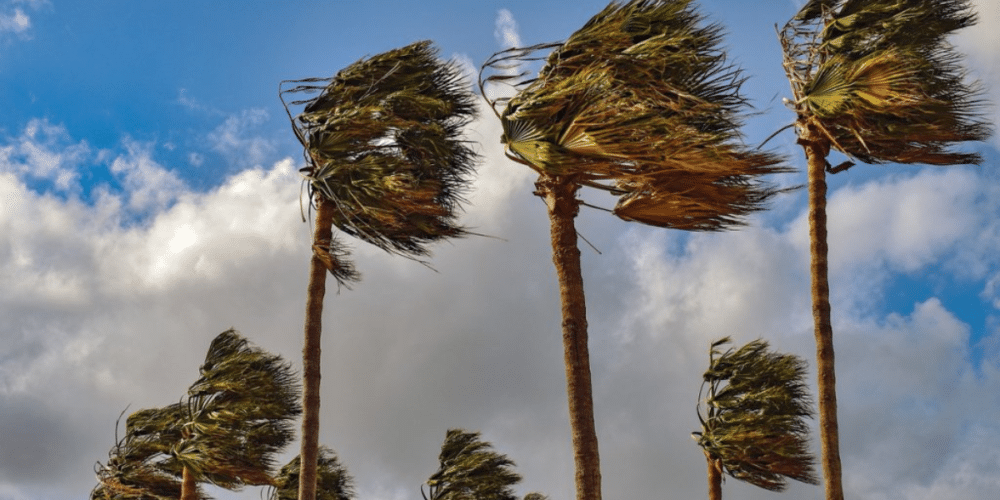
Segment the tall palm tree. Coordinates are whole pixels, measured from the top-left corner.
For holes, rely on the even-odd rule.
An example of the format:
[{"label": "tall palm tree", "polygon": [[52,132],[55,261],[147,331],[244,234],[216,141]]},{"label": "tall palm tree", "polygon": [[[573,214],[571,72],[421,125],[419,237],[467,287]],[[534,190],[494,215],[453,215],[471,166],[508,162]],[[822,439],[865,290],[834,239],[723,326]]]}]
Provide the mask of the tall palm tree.
[{"label": "tall palm tree", "polygon": [[439,456],[439,469],[426,481],[430,493],[425,495],[421,486],[421,492],[425,500],[463,500],[467,499],[488,500],[518,500],[511,487],[521,481],[521,477],[513,470],[514,462],[504,455],[493,450],[491,443],[481,440],[479,432],[469,432],[459,429],[449,429]]},{"label": "tall palm tree", "polygon": [[[704,451],[708,464],[709,500],[721,500],[722,472],[767,490],[782,491],[787,487],[787,478],[811,484],[819,484],[814,471],[814,458],[809,452],[808,427],[804,419],[813,416],[812,403],[805,380],[807,369],[805,361],[795,355],[770,352],[767,341],[755,340],[738,349],[731,348],[723,352],[719,347],[732,341],[728,336],[711,344],[708,370],[704,373],[699,398],[698,418],[701,423],[701,431],[692,435]],[[707,383],[708,391],[706,398],[700,397]]]},{"label": "tall palm tree", "polygon": [[160,408],[141,410],[130,415],[126,422],[126,437],[117,444],[107,465],[98,468],[99,488],[108,493],[139,494],[134,498],[157,497],[174,492],[177,477],[181,479],[178,495],[170,497],[185,500],[207,498],[197,487],[198,483],[208,482],[227,489],[238,490],[247,485],[273,485],[274,459],[294,437],[293,421],[300,413],[298,379],[288,363],[279,356],[268,353],[252,345],[235,330],[227,330],[214,339],[200,371],[201,377],[190,387],[183,401]]},{"label": "tall palm tree", "polygon": [[303,357],[304,373],[304,413],[302,429],[300,500],[314,500],[318,448],[321,320],[327,270],[343,285],[359,279],[344,250],[332,237],[332,226],[385,250],[414,258],[428,255],[426,244],[467,234],[457,223],[456,213],[466,181],[475,164],[477,156],[461,137],[464,126],[474,117],[474,97],[457,64],[440,61],[430,42],[424,41],[357,61],[329,79],[298,80],[296,87],[279,91],[283,101],[286,93],[318,94],[314,98],[289,103],[305,107],[294,119],[289,112],[294,132],[303,146],[307,166],[302,170],[309,186],[309,197],[317,212],[307,295]]},{"label": "tall palm tree", "polygon": [[849,158],[871,164],[894,163],[944,165],[981,163],[980,155],[953,150],[959,142],[985,140],[991,129],[979,114],[983,104],[979,87],[966,81],[960,56],[947,41],[948,35],[975,23],[976,17],[967,0],[810,0],[778,35],[784,52],[784,66],[795,98],[789,104],[797,114],[796,129],[808,163],[809,208],[813,315],[817,350],[818,396],[822,466],[828,500],[843,499],[836,398],[833,336],[830,315],[826,229],[826,172],[836,173],[853,165],[851,160],[831,169],[826,157],[833,148]]},{"label": "tall palm tree", "polygon": [[[502,124],[507,156],[539,173],[535,193],[547,203],[554,259],[562,301],[562,328],[578,500],[601,499],[598,445],[593,413],[584,291],[574,219],[582,202],[575,196],[581,187],[594,188],[618,197],[612,213],[622,219],[660,227],[697,231],[719,231],[743,224],[745,216],[760,209],[777,190],[758,181],[760,175],[789,171],[775,155],[747,149],[740,140],[741,111],[747,103],[738,91],[743,81],[739,70],[728,64],[720,47],[722,31],[718,25],[705,23],[688,0],[635,0],[611,4],[563,43],[509,49],[495,54],[482,67],[479,86],[486,96],[486,84],[510,84],[518,91],[513,98],[492,98],[491,103]],[[518,64],[544,59],[537,52],[552,49],[536,78],[509,74]]]},{"label": "tall palm tree", "polygon": [[[355,497],[354,482],[347,470],[340,462],[336,454],[328,448],[320,446],[318,456],[316,496],[318,500],[350,500]],[[299,481],[301,474],[301,456],[297,456],[281,469],[276,479],[276,483],[267,497],[271,500],[297,500],[299,491]]]}]

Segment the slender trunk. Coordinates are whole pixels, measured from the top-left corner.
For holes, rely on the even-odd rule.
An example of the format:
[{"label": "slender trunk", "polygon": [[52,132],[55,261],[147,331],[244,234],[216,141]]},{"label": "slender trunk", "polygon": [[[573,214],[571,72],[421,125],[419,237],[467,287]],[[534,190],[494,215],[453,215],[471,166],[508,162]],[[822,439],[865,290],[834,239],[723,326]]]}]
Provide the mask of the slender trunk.
[{"label": "slender trunk", "polygon": [[722,500],[722,475],[721,464],[718,459],[714,460],[709,458],[706,452],[707,464],[707,468],[709,500]]},{"label": "slender trunk", "polygon": [[588,344],[585,300],[579,250],[574,222],[580,206],[575,196],[578,185],[558,177],[542,176],[536,184],[536,194],[543,196],[548,207],[551,226],[553,257],[560,288],[562,308],[562,329],[570,421],[574,453],[577,500],[601,500],[601,482],[597,436],[595,428]]},{"label": "slender trunk", "polygon": [[826,489],[826,500],[843,500],[836,393],[834,352],[828,276],[828,255],[826,205],[827,188],[826,183],[826,154],[829,150],[828,140],[812,127],[804,127],[805,131],[800,140],[805,150],[808,166],[809,212],[813,316],[817,358],[819,429],[822,452],[821,460]]},{"label": "slender trunk", "polygon": [[190,471],[189,467],[185,466],[182,471],[182,486],[180,500],[197,500],[198,497],[197,492],[197,485],[195,479],[195,475]]},{"label": "slender trunk", "polygon": [[[310,264],[309,282],[307,292],[303,356],[303,414],[300,459],[301,465],[298,500],[315,500],[316,494],[318,449],[319,441],[321,337],[323,304],[326,288],[326,277],[328,270],[314,248]],[[332,237],[332,221],[334,213],[334,205],[318,198],[313,244],[319,246],[329,245]]]}]

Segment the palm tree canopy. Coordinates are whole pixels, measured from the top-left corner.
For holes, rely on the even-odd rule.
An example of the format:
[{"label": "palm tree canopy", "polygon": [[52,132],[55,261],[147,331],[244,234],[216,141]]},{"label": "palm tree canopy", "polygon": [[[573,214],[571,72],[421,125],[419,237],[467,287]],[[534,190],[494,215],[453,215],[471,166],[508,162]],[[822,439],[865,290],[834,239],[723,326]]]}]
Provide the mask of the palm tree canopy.
[{"label": "palm tree canopy", "polygon": [[960,56],[947,41],[948,35],[977,22],[968,0],[810,0],[780,33],[786,68],[795,99],[792,104],[799,117],[799,127],[814,125],[834,148],[851,157],[873,164],[892,162],[943,165],[980,163],[980,155],[954,151],[953,146],[960,142],[984,140],[991,134],[991,126],[980,116],[984,105],[980,85],[968,82],[960,63]]},{"label": "palm tree canopy", "polygon": [[[180,470],[163,461],[165,454],[169,452],[169,446],[165,446],[161,440],[161,434],[175,429],[174,437],[180,439],[179,429],[170,423],[171,419],[157,418],[156,410],[143,410],[128,417],[132,424],[132,429],[112,447],[106,464],[98,462],[95,466],[95,471],[98,481],[90,496],[91,500],[175,500],[181,496]],[[199,487],[196,496],[203,500],[211,500]],[[178,410],[176,415],[180,415],[180,405],[171,405]],[[118,426],[116,421],[116,435]]]},{"label": "palm tree canopy", "polygon": [[215,337],[200,371],[202,376],[189,388],[186,399],[165,407],[140,410],[130,415],[126,421],[125,437],[113,450],[114,457],[103,467],[107,472],[97,472],[104,491],[116,491],[117,483],[135,485],[152,498],[180,487],[178,480],[185,467],[201,482],[210,482],[225,489],[238,489],[245,485],[269,485],[273,483],[274,458],[294,437],[292,422],[300,413],[298,380],[290,365],[281,358],[252,345],[235,330],[228,330]]},{"label": "palm tree canopy", "polygon": [[440,467],[426,482],[429,487],[430,495],[426,500],[463,500],[473,498],[479,500],[518,500],[511,487],[521,481],[521,477],[513,471],[514,462],[504,455],[493,450],[490,442],[481,441],[479,432],[469,432],[459,429],[449,429],[439,457]]},{"label": "palm tree canopy", "polygon": [[[350,500],[355,497],[354,482],[347,470],[340,462],[336,454],[328,448],[320,446],[318,455],[316,500]],[[296,457],[281,469],[269,496],[269,500],[294,500],[298,498],[301,464],[300,455]]]},{"label": "palm tree canopy", "polygon": [[692,434],[710,460],[719,460],[725,472],[736,478],[769,490],[782,491],[787,485],[786,478],[812,484],[819,484],[814,469],[814,457],[808,452],[808,427],[804,420],[813,415],[812,403],[805,380],[807,363],[797,356],[770,352],[766,341],[755,340],[738,349],[719,350],[721,346],[731,341],[727,337],[711,344],[710,366],[703,376],[703,385],[709,385],[708,395],[703,401],[705,412],[698,408],[703,430]]},{"label": "palm tree canopy", "polygon": [[310,79],[292,82],[299,85],[281,92],[282,97],[288,93],[319,94],[309,100],[293,101],[289,105],[304,105],[303,111],[290,121],[304,149],[307,167],[302,170],[310,186],[310,195],[318,195],[337,206],[333,224],[342,231],[385,250],[409,256],[427,255],[426,244],[442,239],[467,234],[458,224],[456,215],[468,174],[473,171],[477,156],[462,136],[463,129],[475,115],[475,99],[457,64],[440,60],[430,41],[423,41],[357,61],[328,79]]},{"label": "palm tree canopy", "polygon": [[[575,183],[608,191],[619,197],[614,212],[620,218],[657,226],[691,230],[719,230],[740,224],[744,216],[761,208],[776,190],[756,180],[762,175],[790,171],[776,155],[749,150],[740,141],[741,110],[748,104],[738,91],[743,81],[740,71],[727,63],[720,46],[723,33],[719,25],[705,24],[702,16],[694,11],[691,0],[633,0],[626,3],[612,3],[562,44],[544,44],[499,52],[484,64],[479,80],[484,96],[487,83],[510,83],[519,92],[512,98],[496,98],[490,102],[502,123],[507,156],[544,174],[571,177]],[[510,74],[508,70],[522,63],[541,59],[537,51],[553,49],[536,79]]]}]

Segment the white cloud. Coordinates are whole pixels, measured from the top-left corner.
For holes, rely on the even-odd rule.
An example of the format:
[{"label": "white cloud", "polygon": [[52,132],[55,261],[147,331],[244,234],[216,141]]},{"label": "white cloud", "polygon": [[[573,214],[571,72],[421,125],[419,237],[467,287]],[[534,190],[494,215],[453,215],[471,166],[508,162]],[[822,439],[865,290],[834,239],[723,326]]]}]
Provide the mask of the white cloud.
[{"label": "white cloud", "polygon": [[502,9],[498,11],[495,23],[495,28],[494,35],[497,41],[503,48],[522,47],[522,43],[518,29],[518,25],[511,11],[507,9]]},{"label": "white cloud", "polygon": [[79,166],[90,154],[90,148],[85,141],[74,144],[70,143],[70,138],[64,127],[51,124],[46,120],[33,119],[25,127],[20,136],[13,140],[6,146],[0,146],[0,172],[9,172],[19,174],[31,179],[39,179],[51,182],[58,191],[66,192],[78,189]]},{"label": "white cloud", "polygon": [[24,11],[18,8],[11,14],[0,14],[0,35],[6,32],[18,35],[23,35],[31,26],[30,17],[25,14]]},{"label": "white cloud", "polygon": [[239,169],[262,166],[266,158],[273,153],[274,145],[268,140],[258,136],[251,135],[251,131],[268,120],[269,116],[265,109],[249,109],[229,117],[225,121],[209,134],[208,138],[214,150],[222,154],[228,161]]},{"label": "white cloud", "polygon": [[[239,171],[208,192],[195,192],[157,162],[149,146],[126,141],[123,155],[99,154],[122,181],[123,193],[99,192],[91,204],[30,190],[22,154],[0,176],[0,282],[18,284],[0,289],[0,317],[5,318],[0,354],[0,426],[24,431],[0,434],[0,497],[76,498],[94,484],[89,465],[107,455],[119,411],[173,403],[192,380],[211,337],[233,325],[261,346],[299,362],[310,229],[299,217],[299,180],[293,160]],[[481,143],[484,156],[464,219],[473,230],[503,239],[472,237],[435,247],[434,270],[348,240],[364,280],[353,289],[327,295],[324,326],[323,442],[335,448],[358,481],[362,498],[411,498],[435,463],[447,427],[475,428],[516,461],[525,480],[518,492],[541,491],[555,498],[572,498],[572,472],[557,298],[544,205],[532,194],[533,172],[502,157],[497,120],[484,109],[468,138]],[[1000,471],[996,462],[982,459],[1000,446],[1000,358],[989,353],[978,371],[969,364],[974,331],[935,297],[894,313],[848,307],[855,294],[876,296],[891,276],[956,266],[981,268],[963,278],[983,288],[1000,270],[990,227],[998,214],[998,181],[969,169],[924,170],[839,189],[830,196],[834,304],[845,477],[852,498],[982,498]],[[729,334],[741,343],[763,335],[775,348],[813,358],[803,215],[785,228],[754,227],[723,234],[686,234],[629,225],[599,211],[584,210],[577,229],[604,252],[583,251],[605,493],[650,499],[666,490],[684,498],[704,495],[704,458],[688,436],[697,427],[694,406],[709,341]],[[771,494],[728,480],[725,494],[754,500]],[[822,488],[794,484],[789,497],[822,498]],[[58,156],[79,145],[64,135],[45,150]],[[29,133],[0,146],[12,160]],[[852,280],[878,274],[870,290],[857,289]]]},{"label": "white cloud", "polygon": [[144,144],[131,140],[125,140],[126,154],[115,158],[110,165],[110,169],[113,174],[120,176],[129,200],[129,207],[138,212],[146,212],[163,209],[172,203],[186,188],[184,183],[176,174],[157,163],[152,157],[152,148],[150,144]]}]

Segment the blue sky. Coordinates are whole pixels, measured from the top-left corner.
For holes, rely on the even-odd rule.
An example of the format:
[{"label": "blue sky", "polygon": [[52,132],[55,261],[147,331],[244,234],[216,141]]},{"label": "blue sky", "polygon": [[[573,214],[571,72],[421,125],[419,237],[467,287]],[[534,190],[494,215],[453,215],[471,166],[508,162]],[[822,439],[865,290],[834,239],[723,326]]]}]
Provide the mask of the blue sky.
[{"label": "blue sky", "polygon": [[[299,212],[301,153],[276,94],[279,80],[331,75],[361,57],[424,39],[434,39],[442,55],[473,68],[510,42],[529,44],[563,39],[606,5],[603,1],[361,2],[0,0],[0,318],[0,500],[82,498],[94,484],[92,464],[107,457],[119,412],[174,403],[193,379],[211,338],[230,327],[298,364],[310,233]],[[498,238],[471,238],[435,247],[434,271],[351,241],[363,283],[326,298],[322,442],[336,449],[357,481],[361,499],[417,498],[419,485],[435,469],[438,448],[449,426],[478,430],[515,461],[525,480],[518,492],[541,491],[555,499],[572,498],[572,466],[566,417],[557,298],[543,205],[531,195],[532,172],[503,158],[497,122],[486,110],[467,132],[484,156],[464,216],[469,227]],[[831,284],[837,349],[845,486],[851,498],[898,499],[988,498],[1000,485],[1000,245],[1000,139],[972,146],[986,157],[983,167],[860,166],[830,178]],[[741,343],[763,336],[779,349],[813,359],[804,191],[783,196],[738,232],[695,235],[635,226],[593,210],[582,213],[577,227],[603,253],[583,252],[605,496],[627,498],[704,496],[704,458],[688,436],[698,425],[693,410],[710,341],[729,334]],[[743,89],[759,112],[746,123],[747,142],[754,145],[792,120],[774,27],[796,13],[799,0],[702,0],[701,11],[727,27],[730,56],[750,77]],[[993,102],[999,102],[1000,8],[993,0],[975,0],[982,22],[954,39]],[[770,143],[800,168],[805,163],[790,131]],[[769,494],[729,480],[726,494],[755,500]],[[795,498],[822,498],[821,488],[793,484]],[[236,494],[214,492],[218,498],[258,498],[256,489]],[[776,178],[783,186],[803,183],[802,173]]]}]

